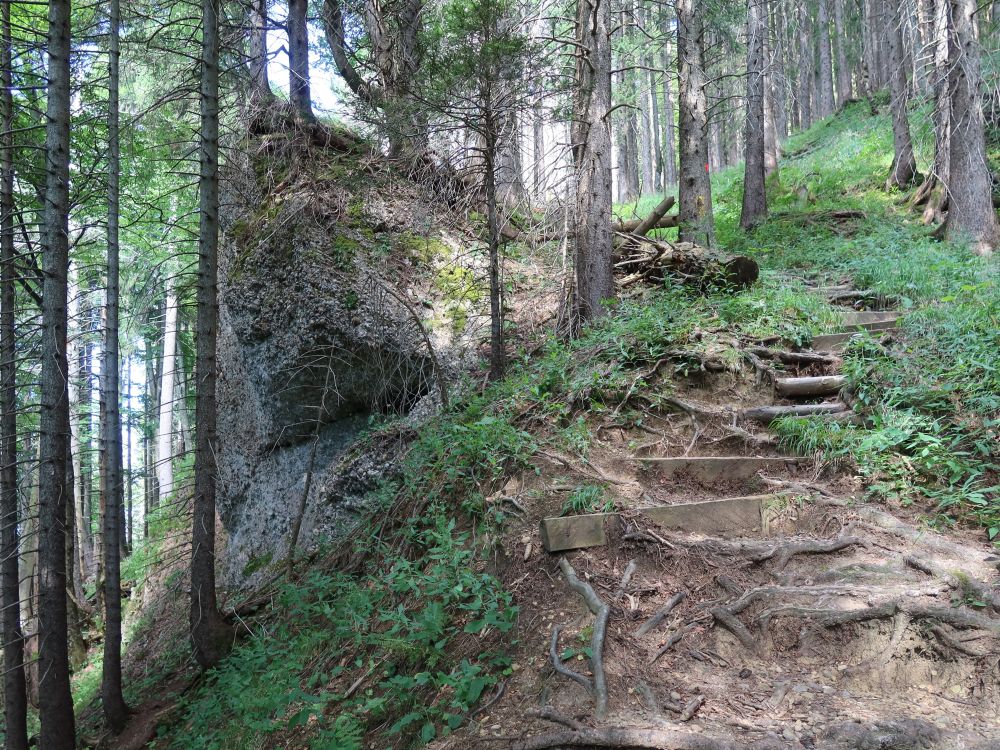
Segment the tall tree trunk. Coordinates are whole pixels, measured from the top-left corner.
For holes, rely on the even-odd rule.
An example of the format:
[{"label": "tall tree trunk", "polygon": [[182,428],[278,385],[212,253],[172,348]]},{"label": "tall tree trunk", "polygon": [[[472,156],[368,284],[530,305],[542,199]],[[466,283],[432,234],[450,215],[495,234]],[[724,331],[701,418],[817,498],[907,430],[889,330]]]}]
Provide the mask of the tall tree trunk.
[{"label": "tall tree trunk", "polygon": [[1000,242],[1000,224],[992,204],[992,182],[986,154],[982,100],[982,82],[979,44],[975,32],[976,0],[951,0],[953,30],[949,37],[949,84],[951,99],[951,119],[950,162],[948,187],[949,204],[945,235],[948,240],[969,242],[976,253],[989,256]]},{"label": "tall tree trunk", "polygon": [[0,605],[2,609],[4,722],[5,750],[27,750],[27,694],[24,664],[24,641],[20,618],[19,597],[19,539],[17,439],[15,282],[16,278],[14,232],[14,118],[12,86],[12,40],[10,2],[0,5],[0,89],[0,194],[0,525]]},{"label": "tall tree trunk", "polygon": [[651,168],[653,172],[653,187],[656,192],[662,192],[665,186],[663,177],[664,169],[662,147],[661,124],[659,108],[659,98],[657,88],[657,76],[653,66],[653,61],[650,57],[646,62],[648,69],[649,100],[652,142],[651,163]]},{"label": "tall tree trunk", "polygon": [[577,54],[575,63],[572,144],[576,189],[575,213],[576,217],[575,247],[576,301],[579,320],[585,322],[602,317],[606,311],[601,301],[615,297],[612,271],[612,239],[611,224],[608,220],[612,206],[612,154],[609,115],[612,109],[611,84],[610,4],[599,0],[577,0],[576,30]]},{"label": "tall tree trunk", "polygon": [[745,141],[745,167],[744,186],[740,225],[744,229],[750,229],[762,221],[767,216],[767,201],[765,183],[765,104],[764,43],[767,32],[765,0],[747,0],[747,59]]},{"label": "tall tree trunk", "polygon": [[544,200],[545,192],[546,160],[544,130],[544,116],[541,98],[539,95],[532,109],[532,144],[533,156],[532,171],[533,189],[535,201],[540,205]]},{"label": "tall tree trunk", "polygon": [[268,74],[267,29],[267,0],[250,0],[248,18],[248,31],[249,39],[248,50],[251,96],[259,103],[270,103],[275,98],[270,86]]},{"label": "tall tree trunk", "polygon": [[505,352],[503,332],[503,303],[501,274],[500,237],[497,202],[496,163],[498,152],[497,135],[488,118],[484,154],[485,160],[484,183],[487,214],[490,297],[490,379],[497,380],[503,376],[505,365]]},{"label": "tall tree trunk", "polygon": [[289,99],[296,113],[304,122],[311,122],[315,120],[311,104],[307,18],[308,0],[288,0],[287,22],[289,67]]},{"label": "tall tree trunk", "polygon": [[897,188],[904,189],[911,185],[917,176],[915,160],[907,115],[908,92],[907,67],[903,58],[901,25],[902,21],[899,0],[892,0],[894,13],[889,16],[889,52],[892,69],[890,80],[890,88],[894,152],[894,156],[886,182],[886,189]]},{"label": "tall tree trunk", "polygon": [[38,476],[40,469],[40,443],[32,444],[30,432],[25,439],[25,452],[35,458],[31,476],[28,480],[29,491],[21,515],[23,530],[21,544],[20,579],[19,584],[20,617],[25,639],[24,653],[29,704],[37,708],[39,704],[39,677],[37,656],[39,640],[38,628],[39,586],[39,491]]},{"label": "tall tree trunk", "polygon": [[671,94],[671,83],[669,73],[671,66],[669,41],[665,41],[662,52],[663,80],[663,111],[664,133],[663,158],[664,164],[664,180],[665,186],[672,186],[678,183],[677,166],[676,141],[673,98]]},{"label": "tall tree trunk", "polygon": [[40,577],[39,634],[39,690],[40,746],[49,750],[74,750],[75,730],[67,639],[66,551],[65,527],[67,490],[65,486],[69,428],[68,379],[66,340],[68,251],[70,112],[70,0],[50,0],[48,11],[48,80],[46,146],[46,184],[42,323],[43,351],[40,384],[41,413],[40,424],[41,459],[39,481],[39,555]]},{"label": "tall tree trunk", "polygon": [[133,524],[133,509],[134,495],[133,480],[132,429],[131,396],[132,392],[132,381],[130,367],[130,360],[126,359],[123,366],[124,382],[125,428],[126,435],[125,442],[126,459],[123,472],[123,479],[126,497],[125,508],[125,516],[123,520],[124,541],[123,546],[123,555],[127,555],[132,548],[134,531]]},{"label": "tall tree trunk", "polygon": [[830,37],[828,0],[818,0],[816,26],[819,44],[819,117],[826,117],[834,113],[833,71],[831,41]]},{"label": "tall tree trunk", "polygon": [[707,79],[704,66],[703,45],[703,4],[696,0],[678,0],[676,5],[678,50],[680,142],[679,219],[679,239],[706,246],[714,244],[714,220],[712,210],[708,152],[708,127],[706,91]]},{"label": "tall tree trunk", "polygon": [[103,356],[101,366],[101,383],[105,420],[100,429],[106,463],[103,492],[105,503],[103,531],[105,625],[102,668],[101,699],[106,723],[117,734],[126,724],[128,712],[122,693],[121,632],[120,519],[123,502],[119,369],[119,218],[120,196],[119,80],[120,54],[119,31],[121,24],[119,0],[109,0],[108,172],[107,259],[107,278]]},{"label": "tall tree trunk", "polygon": [[844,11],[844,0],[833,0],[835,50],[836,60],[837,96],[838,105],[842,106],[853,97],[851,70],[849,66],[847,53],[848,41]]},{"label": "tall tree trunk", "polygon": [[203,0],[202,11],[200,170],[199,185],[199,207],[200,211],[196,347],[196,370],[199,386],[196,393],[196,440],[191,569],[191,601],[190,624],[195,659],[204,668],[211,668],[224,656],[231,644],[231,634],[218,609],[215,580],[216,468],[216,360],[218,313],[217,272],[218,249],[219,65],[219,0]]},{"label": "tall tree trunk", "polygon": [[[643,76],[641,70],[635,72],[635,83],[638,99],[637,103],[641,129],[640,149],[641,153],[641,189],[644,194],[656,192],[655,167],[655,158],[653,140],[653,115],[650,105],[651,98],[655,102],[655,80],[652,76],[650,60],[643,54],[640,58],[641,65],[647,69],[647,75]],[[640,37],[644,37],[646,30],[646,15],[642,0],[637,0],[636,5],[636,14]]]},{"label": "tall tree trunk", "polygon": [[797,23],[798,27],[797,32],[799,53],[798,58],[798,82],[799,86],[798,99],[801,129],[808,129],[812,124],[812,89],[814,73],[814,64],[813,53],[809,35],[809,15],[804,3],[799,3],[798,8]]},{"label": "tall tree trunk", "polygon": [[156,473],[159,499],[167,500],[173,491],[173,418],[177,361],[178,302],[172,278],[167,283],[163,346],[159,394],[159,416],[156,435]]}]

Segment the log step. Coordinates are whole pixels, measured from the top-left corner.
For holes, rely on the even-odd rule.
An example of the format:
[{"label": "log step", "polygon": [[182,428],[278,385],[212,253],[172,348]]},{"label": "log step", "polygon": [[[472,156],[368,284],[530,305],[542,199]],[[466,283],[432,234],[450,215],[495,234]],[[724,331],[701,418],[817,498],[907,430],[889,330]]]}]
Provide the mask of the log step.
[{"label": "log step", "polygon": [[781,417],[800,417],[818,415],[836,415],[842,413],[852,413],[843,401],[831,401],[818,404],[807,404],[783,406],[770,406],[744,410],[742,414],[743,417],[766,425]]},{"label": "log step", "polygon": [[797,459],[781,457],[776,458],[764,457],[643,457],[638,459],[642,465],[663,478],[669,479],[684,475],[705,483],[733,480],[749,479],[763,469],[782,470],[795,463]]},{"label": "log step", "polygon": [[813,376],[811,377],[792,377],[775,379],[775,388],[779,394],[790,397],[806,397],[832,395],[837,393],[846,383],[846,376]]},{"label": "log step", "polygon": [[[688,532],[708,534],[743,532],[760,532],[763,528],[762,512],[768,503],[783,497],[778,494],[770,494],[694,502],[640,509],[639,513],[651,521],[666,528]],[[606,524],[617,522],[620,516],[614,512],[561,517],[545,518],[540,522],[540,533],[544,549],[549,553],[599,546],[607,543]]]}]

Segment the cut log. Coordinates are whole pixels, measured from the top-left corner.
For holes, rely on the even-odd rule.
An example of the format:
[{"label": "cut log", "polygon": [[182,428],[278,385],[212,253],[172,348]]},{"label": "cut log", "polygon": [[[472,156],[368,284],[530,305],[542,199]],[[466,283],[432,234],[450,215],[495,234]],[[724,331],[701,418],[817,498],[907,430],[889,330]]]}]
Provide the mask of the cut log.
[{"label": "cut log", "polygon": [[827,415],[843,413],[850,413],[846,404],[841,401],[836,401],[817,404],[811,404],[784,406],[769,406],[744,410],[741,415],[745,418],[765,424],[767,424],[781,417],[797,417],[819,415]]},{"label": "cut log", "polygon": [[[646,218],[632,220],[613,222],[613,230],[623,232],[629,232],[639,236],[645,236],[653,227],[658,228],[659,223],[674,204],[676,199],[672,196],[666,196]],[[677,216],[672,217],[673,222],[670,226],[677,226]]]},{"label": "cut log", "polygon": [[779,378],[775,379],[775,388],[779,394],[790,397],[801,397],[831,395],[837,393],[846,383],[846,376],[819,376],[817,377],[801,377]]},{"label": "cut log", "polygon": [[668,276],[678,277],[688,283],[693,283],[705,287],[731,287],[744,288],[754,283],[759,275],[759,267],[755,261],[745,256],[733,256],[685,242],[672,243],[665,241],[618,232],[615,236],[624,242],[625,246],[615,260],[615,271],[619,274],[618,285],[624,288],[640,282],[661,282]]}]

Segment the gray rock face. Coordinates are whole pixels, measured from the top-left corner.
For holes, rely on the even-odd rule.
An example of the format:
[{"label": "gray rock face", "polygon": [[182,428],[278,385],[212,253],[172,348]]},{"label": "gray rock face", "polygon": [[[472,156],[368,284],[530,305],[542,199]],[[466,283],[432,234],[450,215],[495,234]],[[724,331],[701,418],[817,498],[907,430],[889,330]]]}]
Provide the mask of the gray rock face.
[{"label": "gray rock face", "polygon": [[249,196],[231,197],[228,225],[220,257],[219,404],[219,511],[228,535],[225,577],[232,585],[242,583],[247,564],[268,554],[275,560],[286,554],[289,528],[301,502],[308,474],[312,475],[300,540],[302,547],[321,535],[343,534],[362,509],[362,498],[393,465],[391,450],[345,460],[345,454],[374,413],[405,413],[437,387],[428,345],[410,307],[384,291],[387,282],[368,267],[359,243],[344,236],[335,213],[317,214],[314,206],[291,196],[263,215],[251,211]]}]

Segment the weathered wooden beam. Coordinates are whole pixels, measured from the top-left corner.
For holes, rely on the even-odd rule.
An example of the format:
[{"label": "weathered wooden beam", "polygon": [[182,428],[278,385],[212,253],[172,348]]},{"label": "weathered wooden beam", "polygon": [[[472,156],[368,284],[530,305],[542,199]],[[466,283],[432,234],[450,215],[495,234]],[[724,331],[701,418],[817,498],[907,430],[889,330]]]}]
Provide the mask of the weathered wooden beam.
[{"label": "weathered wooden beam", "polygon": [[[762,513],[767,503],[783,496],[779,493],[763,495],[730,498],[660,506],[639,509],[638,514],[663,527],[687,532],[711,534],[733,532],[748,532],[761,530],[763,526]],[[618,520],[618,514],[590,514],[542,519],[540,526],[540,532],[544,548],[550,553],[605,545],[607,541],[605,530],[607,523]]]},{"label": "weathered wooden beam", "polygon": [[554,552],[604,545],[606,541],[605,523],[616,514],[597,513],[571,516],[547,518],[540,522],[540,534],[545,551]]}]

